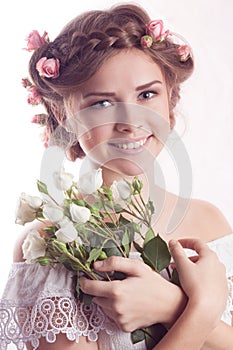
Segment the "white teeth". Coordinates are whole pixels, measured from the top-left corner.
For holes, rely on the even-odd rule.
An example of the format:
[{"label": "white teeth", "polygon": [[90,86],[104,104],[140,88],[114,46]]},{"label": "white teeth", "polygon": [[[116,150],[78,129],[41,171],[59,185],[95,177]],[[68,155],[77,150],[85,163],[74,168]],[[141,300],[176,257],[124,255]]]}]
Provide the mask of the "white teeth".
[{"label": "white teeth", "polygon": [[117,148],[124,149],[124,150],[129,149],[135,149],[140,147],[144,145],[147,139],[145,139],[135,142],[120,144],[114,144]]}]

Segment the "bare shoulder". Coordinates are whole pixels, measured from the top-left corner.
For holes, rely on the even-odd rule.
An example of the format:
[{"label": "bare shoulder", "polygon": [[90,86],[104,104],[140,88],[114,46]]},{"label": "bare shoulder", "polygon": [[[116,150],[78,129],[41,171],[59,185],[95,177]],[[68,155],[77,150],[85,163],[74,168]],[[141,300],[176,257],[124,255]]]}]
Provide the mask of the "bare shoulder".
[{"label": "bare shoulder", "polygon": [[23,254],[22,247],[23,243],[27,236],[30,231],[34,229],[41,233],[42,233],[43,226],[44,228],[46,224],[38,221],[35,221],[25,226],[24,230],[22,232],[18,237],[18,238],[15,243],[13,251],[13,261],[16,262],[22,262],[26,260],[23,258]]},{"label": "bare shoulder", "polygon": [[218,207],[207,201],[198,199],[192,199],[190,202],[189,210],[188,210],[185,221],[191,223],[197,235],[202,239],[206,241],[210,241],[232,233],[232,229],[230,225],[226,219],[224,215]]}]

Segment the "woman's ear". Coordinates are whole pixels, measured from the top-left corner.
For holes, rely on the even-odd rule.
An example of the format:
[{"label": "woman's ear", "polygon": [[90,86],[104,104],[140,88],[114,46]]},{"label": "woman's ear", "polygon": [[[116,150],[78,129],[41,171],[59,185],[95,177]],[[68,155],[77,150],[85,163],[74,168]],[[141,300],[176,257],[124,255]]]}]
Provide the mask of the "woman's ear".
[{"label": "woman's ear", "polygon": [[170,128],[171,130],[175,127],[176,121],[174,113],[174,109],[178,100],[178,92],[175,86],[174,86],[169,89],[168,87],[168,96],[169,108],[170,112],[169,114],[170,124]]},{"label": "woman's ear", "polygon": [[63,126],[65,122],[66,119],[65,114],[64,107],[60,107],[56,104],[52,102],[50,106],[52,112],[56,119],[59,124]]},{"label": "woman's ear", "polygon": [[66,150],[66,155],[68,159],[69,160],[74,162],[77,158],[81,158],[85,157],[85,154],[80,145],[78,141],[77,143],[73,144],[70,148]]},{"label": "woman's ear", "polygon": [[173,110],[172,113],[171,111],[169,116],[170,122],[170,128],[172,131],[175,126],[176,122]]}]

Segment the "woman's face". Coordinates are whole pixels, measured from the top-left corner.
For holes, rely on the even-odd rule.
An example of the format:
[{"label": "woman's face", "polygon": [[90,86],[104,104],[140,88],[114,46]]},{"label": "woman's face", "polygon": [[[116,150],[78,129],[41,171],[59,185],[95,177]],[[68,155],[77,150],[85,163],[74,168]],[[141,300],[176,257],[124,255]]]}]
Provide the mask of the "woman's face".
[{"label": "woman's face", "polygon": [[162,148],[170,129],[168,93],[166,83],[160,68],[149,56],[137,49],[122,50],[107,60],[101,67],[94,76],[82,85],[80,90],[74,97],[77,102],[78,108],[77,116],[78,124],[83,126],[82,133],[78,135],[80,144],[85,153],[104,168],[124,175],[138,175],[143,167],[143,162],[150,156],[156,157]]}]

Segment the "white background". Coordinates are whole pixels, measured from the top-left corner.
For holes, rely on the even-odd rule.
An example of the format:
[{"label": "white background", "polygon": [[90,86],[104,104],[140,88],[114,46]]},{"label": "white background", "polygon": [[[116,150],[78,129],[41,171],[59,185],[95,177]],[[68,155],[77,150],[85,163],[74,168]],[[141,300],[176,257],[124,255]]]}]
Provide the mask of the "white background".
[{"label": "white background", "polygon": [[[178,111],[180,130],[186,129],[182,136],[191,159],[193,171],[193,197],[205,199],[217,205],[233,225],[233,191],[232,186],[233,162],[233,145],[232,136],[233,122],[232,118],[233,110],[233,48],[232,41],[233,25],[232,18],[233,4],[231,0],[140,0],[136,3],[143,5],[150,14],[152,19],[162,18],[165,22],[167,27],[181,34],[187,38],[193,49],[196,62],[195,72],[188,82],[184,84],[182,91],[182,101],[179,106]],[[27,44],[24,39],[33,29],[37,29],[42,34],[45,29],[52,41],[66,23],[82,11],[87,10],[107,7],[118,2],[109,0],[87,0],[83,1],[75,0],[68,0],[64,2],[42,0],[34,2],[28,0],[14,1],[7,0],[0,10],[1,40],[0,68],[1,100],[0,126],[1,130],[1,170],[0,174],[1,204],[0,283],[0,295],[5,283],[12,258],[13,245],[22,228],[14,223],[14,213],[17,198],[22,191],[32,194],[36,194],[36,179],[39,178],[41,157],[43,153],[43,148],[39,138],[40,131],[37,126],[30,123],[32,117],[38,110],[28,105],[26,101],[27,97],[26,91],[21,87],[21,78],[27,76],[27,65],[31,54],[21,49]],[[169,186],[173,187],[172,180],[167,179]]]}]

